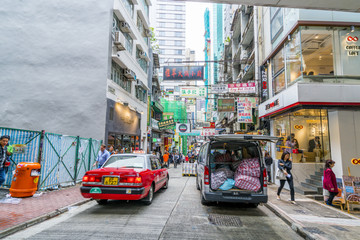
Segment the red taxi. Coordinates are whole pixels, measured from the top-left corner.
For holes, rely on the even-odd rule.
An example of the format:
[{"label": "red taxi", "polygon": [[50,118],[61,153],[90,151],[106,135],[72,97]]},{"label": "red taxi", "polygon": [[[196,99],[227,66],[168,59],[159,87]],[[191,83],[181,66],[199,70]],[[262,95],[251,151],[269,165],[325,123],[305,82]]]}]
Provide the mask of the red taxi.
[{"label": "red taxi", "polygon": [[117,154],[110,157],[101,168],[89,171],[85,173],[80,190],[83,197],[95,199],[99,204],[105,204],[109,200],[137,200],[142,199],[146,204],[151,205],[153,198],[153,194],[160,189],[168,187],[169,175],[166,168],[161,168],[161,164],[156,156],[147,154]]}]

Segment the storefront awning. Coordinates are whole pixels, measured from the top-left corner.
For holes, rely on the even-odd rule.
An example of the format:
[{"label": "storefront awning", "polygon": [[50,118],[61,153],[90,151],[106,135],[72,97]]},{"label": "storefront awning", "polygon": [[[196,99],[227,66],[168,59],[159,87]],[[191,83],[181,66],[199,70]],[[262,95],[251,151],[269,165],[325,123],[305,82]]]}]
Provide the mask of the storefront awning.
[{"label": "storefront awning", "polygon": [[164,108],[160,103],[152,101],[152,105],[155,111],[155,112],[159,112],[160,113],[164,112]]}]

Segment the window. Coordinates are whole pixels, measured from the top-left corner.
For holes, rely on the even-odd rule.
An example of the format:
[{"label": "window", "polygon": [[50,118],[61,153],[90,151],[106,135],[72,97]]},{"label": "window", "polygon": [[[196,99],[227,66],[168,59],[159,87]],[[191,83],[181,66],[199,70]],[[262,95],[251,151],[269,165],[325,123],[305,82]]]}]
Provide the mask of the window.
[{"label": "window", "polygon": [[305,78],[314,75],[334,75],[333,54],[333,31],[327,29],[323,27],[309,27],[301,30],[301,43],[303,63],[303,77]]},{"label": "window", "polygon": [[175,41],[175,46],[183,46],[183,41],[175,40],[174,43]]},{"label": "window", "polygon": [[301,57],[301,53],[300,32],[298,31],[291,36],[291,40],[287,43],[285,47],[286,63],[286,73],[287,83],[289,84],[300,78],[302,74]]},{"label": "window", "polygon": [[182,37],[183,35],[183,33],[181,32],[174,32],[175,37]]},{"label": "window", "polygon": [[127,91],[127,92],[131,93],[131,81],[128,80],[124,75],[124,70],[118,65],[114,62],[112,62],[111,76],[111,80],[112,80],[117,84]]},{"label": "window", "polygon": [[176,29],[183,28],[184,28],[182,23],[175,23],[175,27]]},{"label": "window", "polygon": [[273,43],[283,30],[283,12],[281,8],[270,8],[271,10],[271,24],[270,22],[271,28],[271,39]]},{"label": "window", "polygon": [[166,14],[164,13],[160,13],[159,16],[160,19],[165,19],[166,18]]},{"label": "window", "polygon": [[166,40],[159,40],[159,45],[163,45],[162,46],[166,45]]},{"label": "window", "polygon": [[166,36],[166,32],[164,31],[160,31],[158,32],[160,37],[162,37]]},{"label": "window", "polygon": [[109,120],[111,120],[111,122],[114,118],[114,109],[115,108],[111,107],[109,109]]},{"label": "window", "polygon": [[147,92],[142,86],[138,85],[136,87],[136,98],[145,103],[147,102]]},{"label": "window", "polygon": [[182,61],[182,59],[176,58],[173,60],[177,63],[181,63]]},{"label": "window", "polygon": [[285,88],[285,72],[284,65],[285,67],[283,53],[283,49],[281,49],[274,57],[272,60],[273,88],[274,95],[278,93]]},{"label": "window", "polygon": [[127,33],[123,33],[123,34],[125,38],[125,47],[127,51],[131,54],[132,54],[133,48],[133,40],[129,34]]},{"label": "window", "polygon": [[148,65],[146,60],[141,57],[141,55],[143,51],[141,51],[141,50],[137,48],[136,51],[136,58],[138,63],[145,73],[147,73]]},{"label": "window", "polygon": [[164,22],[158,22],[158,27],[162,28],[166,27],[166,23]]},{"label": "window", "polygon": [[130,14],[132,18],[134,15],[134,6],[131,0],[122,0],[122,1],[125,6],[126,9]]},{"label": "window", "polygon": [[176,55],[183,55],[183,50],[174,50]]}]

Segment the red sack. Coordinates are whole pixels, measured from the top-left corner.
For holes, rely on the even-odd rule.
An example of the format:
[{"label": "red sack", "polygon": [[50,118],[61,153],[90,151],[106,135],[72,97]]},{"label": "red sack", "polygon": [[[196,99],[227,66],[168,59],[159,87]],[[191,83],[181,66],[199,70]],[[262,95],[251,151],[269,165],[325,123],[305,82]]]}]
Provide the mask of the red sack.
[{"label": "red sack", "polygon": [[243,159],[240,163],[236,171],[235,176],[236,178],[236,175],[244,175],[248,176],[255,177],[259,178],[261,174],[260,167],[259,159],[257,158],[252,158],[250,159]]},{"label": "red sack", "polygon": [[239,188],[240,189],[248,190],[256,192],[261,188],[261,184],[259,178],[243,175],[237,175],[235,178],[235,186]]}]

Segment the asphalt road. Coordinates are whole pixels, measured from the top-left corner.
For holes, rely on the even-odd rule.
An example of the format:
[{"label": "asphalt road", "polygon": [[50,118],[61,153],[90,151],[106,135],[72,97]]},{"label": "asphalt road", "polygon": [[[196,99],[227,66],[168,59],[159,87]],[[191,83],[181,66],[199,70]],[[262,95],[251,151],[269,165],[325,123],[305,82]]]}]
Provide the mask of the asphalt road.
[{"label": "asphalt road", "polygon": [[181,177],[181,168],[169,170],[170,176],[169,189],[161,190],[155,194],[153,202],[150,206],[146,206],[140,201],[110,201],[106,206],[101,206],[92,201],[79,207],[75,207],[60,216],[29,228],[5,239],[125,239],[277,239],[302,239],[287,225],[265,207],[249,208],[245,205],[227,204],[220,204],[212,206],[202,206],[200,202],[200,196],[195,186],[195,177]]}]

